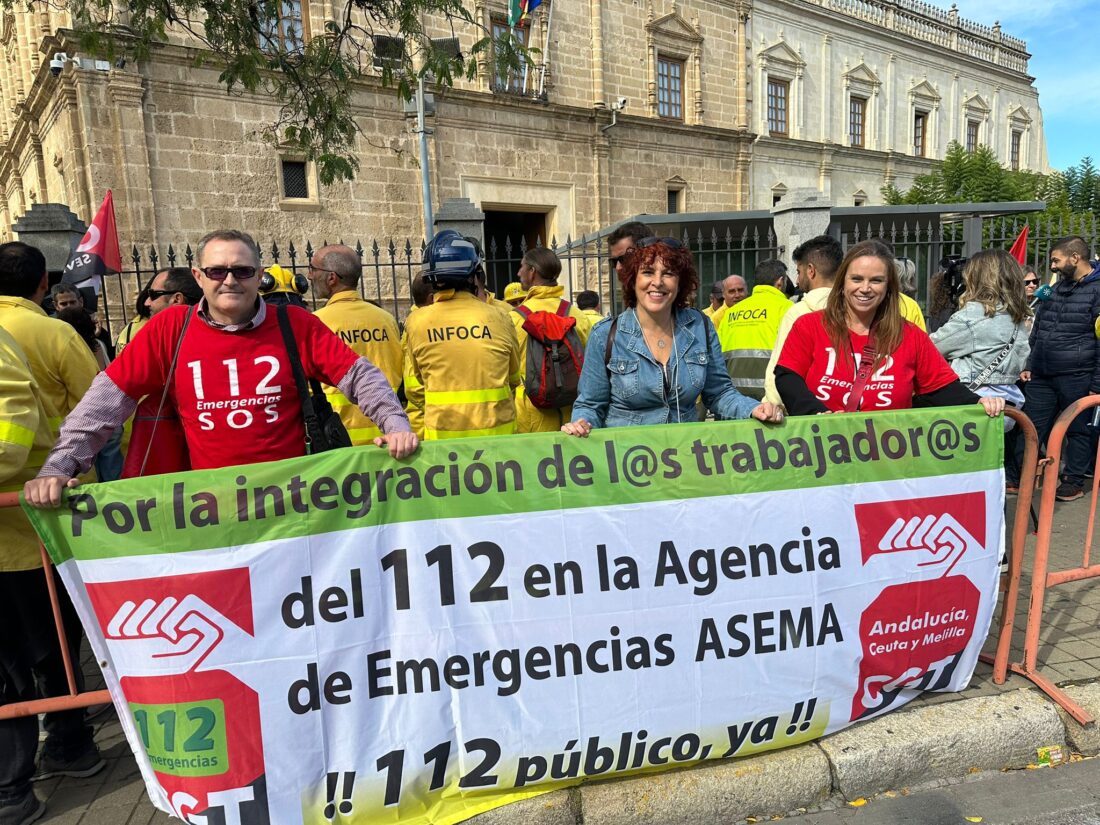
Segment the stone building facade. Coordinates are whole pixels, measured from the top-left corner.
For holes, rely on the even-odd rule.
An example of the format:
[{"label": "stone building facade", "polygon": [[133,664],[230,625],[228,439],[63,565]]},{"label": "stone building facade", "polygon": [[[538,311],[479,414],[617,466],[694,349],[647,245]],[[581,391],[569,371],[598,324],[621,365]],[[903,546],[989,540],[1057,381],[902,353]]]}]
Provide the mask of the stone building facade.
[{"label": "stone building facade", "polygon": [[[477,78],[436,94],[430,150],[433,201],[465,196],[487,212],[486,228],[536,241],[565,240],[633,214],[768,209],[789,189],[814,187],[838,204],[880,202],[884,182],[904,187],[943,154],[950,139],[988,143],[1006,163],[1046,171],[1041,115],[1024,43],[915,0],[594,0],[578,5],[545,0],[523,35],[544,51],[545,65],[530,67],[526,77],[494,78],[488,60],[480,64]],[[277,109],[261,96],[225,93],[213,67],[195,67],[196,46],[181,39],[157,49],[149,61],[119,67],[86,58],[74,59],[63,13],[42,6],[5,15],[0,30],[0,237],[9,238],[11,225],[36,202],[61,202],[89,221],[106,189],[113,189],[122,244],[160,247],[193,241],[213,226],[239,226],[267,239],[418,238],[423,232],[415,125],[396,96],[373,78],[361,83],[356,95],[361,171],[356,181],[320,188],[312,167],[261,138]],[[332,1],[288,0],[284,7],[301,11],[300,37],[319,30],[334,13]],[[507,8],[503,0],[471,0],[474,14],[486,29],[501,25]],[[50,59],[61,51],[71,56],[55,78]],[[476,33],[471,26],[458,37],[467,49]]]}]

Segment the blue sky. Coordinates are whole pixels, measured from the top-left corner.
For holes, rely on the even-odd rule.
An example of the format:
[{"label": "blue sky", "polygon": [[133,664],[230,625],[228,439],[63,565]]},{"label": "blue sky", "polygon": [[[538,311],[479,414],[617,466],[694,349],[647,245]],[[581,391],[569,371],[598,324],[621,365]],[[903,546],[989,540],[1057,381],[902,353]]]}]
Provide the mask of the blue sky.
[{"label": "blue sky", "polygon": [[[1024,39],[1032,56],[1029,63],[1029,72],[1035,77],[1043,113],[1049,161],[1052,168],[1063,169],[1076,164],[1087,154],[1100,164],[1100,60],[1096,53],[1095,39],[1100,22],[1100,0],[956,0],[961,16],[990,26],[999,19],[1005,33]],[[937,0],[937,5],[948,6],[951,0]]]}]

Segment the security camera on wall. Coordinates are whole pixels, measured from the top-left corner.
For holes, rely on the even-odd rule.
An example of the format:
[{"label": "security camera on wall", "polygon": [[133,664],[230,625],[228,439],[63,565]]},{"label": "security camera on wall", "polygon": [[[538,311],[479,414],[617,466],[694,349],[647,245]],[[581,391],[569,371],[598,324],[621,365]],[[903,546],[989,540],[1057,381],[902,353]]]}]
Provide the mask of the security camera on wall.
[{"label": "security camera on wall", "polygon": [[625,97],[618,97],[612,104],[611,108],[615,111],[623,111],[627,106],[629,100]]},{"label": "security camera on wall", "polygon": [[64,53],[59,52],[54,55],[50,62],[49,68],[51,73],[54,77],[58,77],[61,73],[65,65],[68,61],[68,56]]}]

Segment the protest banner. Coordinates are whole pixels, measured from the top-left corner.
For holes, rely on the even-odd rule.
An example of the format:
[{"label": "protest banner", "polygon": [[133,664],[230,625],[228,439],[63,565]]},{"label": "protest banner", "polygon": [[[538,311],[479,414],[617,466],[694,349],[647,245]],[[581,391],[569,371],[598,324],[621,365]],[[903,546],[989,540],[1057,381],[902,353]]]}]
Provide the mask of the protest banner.
[{"label": "protest banner", "polygon": [[355,448],[285,461],[79,487],[58,511],[28,510],[81,614],[155,805],[195,823],[452,823],[508,802],[574,783],[745,755],[809,740],[899,707],[923,690],[960,690],[967,684],[991,620],[1003,542],[1002,423],[977,407],[797,418],[778,428],[749,421],[595,431],[588,440],[549,434],[425,443],[412,459],[395,463],[381,449]]}]

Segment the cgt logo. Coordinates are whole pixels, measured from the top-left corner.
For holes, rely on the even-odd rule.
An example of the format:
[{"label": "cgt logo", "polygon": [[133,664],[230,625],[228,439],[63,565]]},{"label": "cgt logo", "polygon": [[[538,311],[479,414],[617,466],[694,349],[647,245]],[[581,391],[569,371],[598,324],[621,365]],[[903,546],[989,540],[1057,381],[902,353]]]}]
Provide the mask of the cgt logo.
[{"label": "cgt logo", "polygon": [[981,492],[855,505],[864,566],[874,556],[906,554],[898,559],[910,574],[925,570],[933,575],[886,586],[862,613],[859,627],[862,650],[858,685],[853,696],[851,717],[852,721],[880,714],[891,707],[905,690],[947,689],[953,682],[955,669],[972,638],[980,603],[980,591],[966,575],[951,575],[961,558],[969,552],[972,556],[985,549],[985,493]]},{"label": "cgt logo", "polygon": [[229,671],[248,659],[255,644],[249,569],[225,570],[86,585],[88,594],[109,650],[132,721],[131,742],[138,754],[142,751],[176,816],[193,825],[235,824],[265,825],[269,822],[259,698],[256,692]]},{"label": "cgt logo", "polygon": [[874,555],[908,553],[914,567],[918,569],[926,568],[942,577],[947,577],[964,554],[982,549],[985,542],[985,492],[969,493],[855,505],[855,514],[861,545],[862,561],[865,566]]},{"label": "cgt logo", "polygon": [[87,583],[87,591],[106,641],[121,672],[148,675],[168,675],[215,668],[220,664],[239,660],[241,645],[248,645],[254,632],[251,605],[250,575],[247,568],[105,583]]}]

